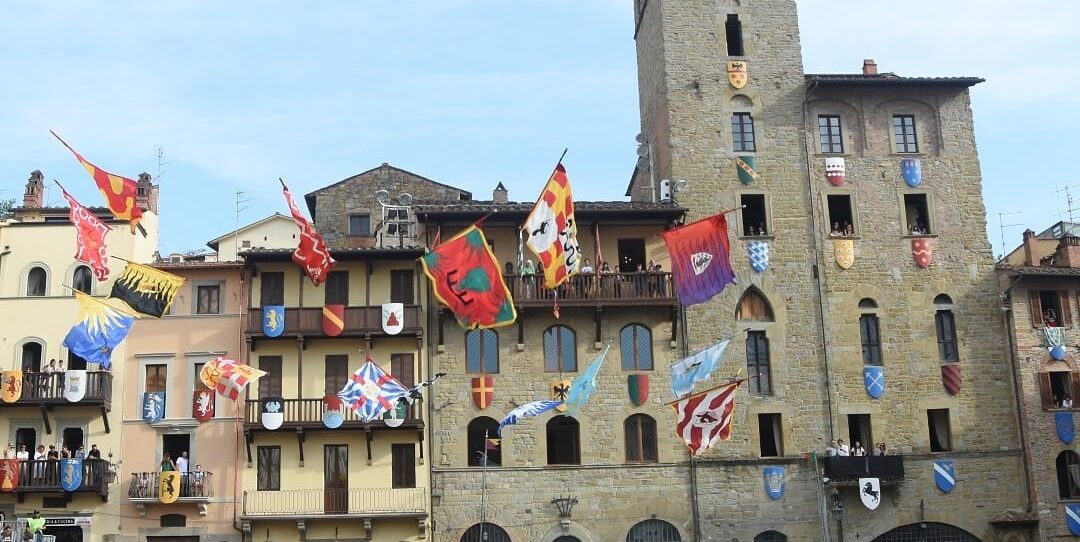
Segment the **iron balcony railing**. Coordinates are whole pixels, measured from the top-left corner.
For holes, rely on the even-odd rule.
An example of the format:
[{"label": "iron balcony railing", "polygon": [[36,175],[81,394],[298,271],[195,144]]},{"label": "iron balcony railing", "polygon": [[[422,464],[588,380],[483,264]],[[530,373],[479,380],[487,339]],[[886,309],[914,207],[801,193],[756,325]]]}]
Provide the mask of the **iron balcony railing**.
[{"label": "iron balcony railing", "polygon": [[243,499],[243,515],[248,518],[267,517],[282,517],[326,515],[395,516],[409,516],[426,515],[428,499],[426,488],[348,488],[344,489],[291,489],[275,491],[245,491]]},{"label": "iron balcony railing", "polygon": [[107,409],[111,409],[112,373],[107,371],[88,371],[86,374],[85,393],[82,399],[76,402],[70,402],[65,397],[66,372],[28,372],[23,374],[21,396],[19,400],[14,403],[6,403],[0,402],[0,405],[18,406],[41,405],[60,405],[103,406]]},{"label": "iron balcony railing", "polygon": [[[62,463],[58,460],[28,460],[19,462],[19,477],[15,492],[63,492],[62,484],[75,473],[64,472]],[[107,495],[109,482],[113,481],[114,474],[109,461],[98,459],[82,459],[81,483],[75,491],[80,492],[91,492]]]},{"label": "iron balcony railing", "polygon": [[[207,501],[214,496],[213,487],[213,476],[211,472],[205,471],[195,471],[180,474],[180,491],[178,500],[182,502],[192,502]],[[134,472],[129,483],[128,497],[132,502],[151,501],[158,501],[160,489],[160,472]]]},{"label": "iron balcony railing", "polygon": [[[322,399],[283,399],[281,411],[285,417],[280,429],[297,428],[315,429],[324,427],[323,422],[324,405]],[[250,429],[262,428],[260,400],[247,400],[245,411],[245,426]],[[343,413],[344,421],[341,428],[364,428],[365,424],[356,413],[346,407]],[[413,428],[422,427],[422,421],[417,416],[416,405],[406,408],[404,422],[401,427]],[[385,426],[382,421],[377,420],[371,423],[376,427]]]},{"label": "iron balcony railing", "polygon": [[882,482],[904,480],[904,460],[902,455],[890,455],[886,456],[825,457],[825,476],[836,482],[856,481],[860,478],[879,478]]},{"label": "iron balcony railing", "polygon": [[[382,328],[382,306],[361,306],[359,307],[345,307],[344,312],[344,325],[340,336],[360,336],[385,334]],[[311,336],[324,336],[322,306],[313,308],[303,308],[285,307],[285,314],[283,335],[292,336],[300,335]],[[421,322],[420,307],[416,305],[405,305],[402,334],[415,334],[421,333]],[[250,308],[248,314],[246,333],[250,335],[263,335],[263,308]]]},{"label": "iron balcony railing", "polygon": [[515,303],[520,306],[552,305],[556,300],[561,305],[624,304],[640,305],[645,304],[667,305],[678,302],[672,276],[670,272],[634,272],[632,273],[601,273],[579,274],[573,276],[556,290],[543,288],[543,276],[539,274],[524,275],[516,274],[504,274],[504,278],[512,293]]}]

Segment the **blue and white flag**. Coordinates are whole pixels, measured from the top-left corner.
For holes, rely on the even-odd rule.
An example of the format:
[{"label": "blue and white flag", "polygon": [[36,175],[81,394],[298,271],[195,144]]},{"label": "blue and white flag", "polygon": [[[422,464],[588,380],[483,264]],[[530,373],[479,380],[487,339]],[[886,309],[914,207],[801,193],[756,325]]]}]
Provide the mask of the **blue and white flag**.
[{"label": "blue and white flag", "polygon": [[681,397],[692,392],[695,383],[707,380],[713,371],[719,364],[724,352],[732,339],[726,339],[694,354],[678,361],[670,367],[671,373],[672,391],[676,397]]},{"label": "blue and white flag", "polygon": [[567,394],[565,401],[567,408],[566,414],[573,416],[589,399],[596,388],[596,377],[599,370],[605,361],[611,346],[610,342],[601,354],[589,365],[587,369],[574,379]]},{"label": "blue and white flag", "polygon": [[72,327],[63,341],[64,346],[87,361],[99,363],[102,369],[108,370],[111,365],[111,355],[114,348],[127,337],[135,318],[76,290],[75,297],[79,304],[79,322]]},{"label": "blue and white flag", "polygon": [[1047,326],[1043,328],[1043,332],[1046,342],[1048,351],[1051,357],[1057,361],[1061,361],[1065,359],[1067,355],[1067,351],[1065,343],[1065,328],[1061,327],[1053,327]]},{"label": "blue and white flag", "polygon": [[562,401],[552,400],[539,400],[522,405],[509,412],[500,423],[498,429],[499,435],[504,426],[517,424],[522,418],[537,416],[555,408],[562,403]]},{"label": "blue and white flag", "polygon": [[365,364],[353,374],[346,386],[337,394],[364,422],[370,422],[378,418],[387,411],[395,407],[399,399],[409,394],[409,389],[405,388],[399,381],[368,358]]},{"label": "blue and white flag", "polygon": [[164,418],[165,396],[164,392],[145,392],[143,399],[143,412],[142,419],[148,423],[154,423]]}]

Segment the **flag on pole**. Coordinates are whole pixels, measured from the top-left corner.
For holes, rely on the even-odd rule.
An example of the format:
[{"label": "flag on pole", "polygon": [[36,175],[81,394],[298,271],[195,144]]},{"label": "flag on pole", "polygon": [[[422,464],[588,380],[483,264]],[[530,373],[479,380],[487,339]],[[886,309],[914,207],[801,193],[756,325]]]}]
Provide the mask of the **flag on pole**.
[{"label": "flag on pole", "polygon": [[447,373],[444,372],[439,372],[431,379],[424,381],[409,389],[406,395],[402,397],[410,406],[417,400],[421,399],[422,397],[423,388],[429,387]]},{"label": "flag on pole", "polygon": [[496,259],[481,229],[474,224],[425,254],[420,260],[424,272],[431,281],[435,297],[454,314],[462,328],[467,330],[490,328],[512,324],[516,318],[516,312],[511,295]]},{"label": "flag on pole", "polygon": [[346,386],[337,394],[364,422],[370,422],[378,418],[385,412],[395,407],[399,399],[408,394],[409,390],[403,386],[400,382],[368,358],[365,364],[353,374]]},{"label": "flag on pole", "polygon": [[489,438],[491,437],[485,439],[485,446],[486,450],[498,450],[501,443],[501,439],[497,438]]},{"label": "flag on pole", "polygon": [[293,261],[303,269],[314,285],[318,286],[324,282],[336,263],[332,257],[324,240],[297,207],[296,203],[284,181],[279,179],[283,188],[283,193],[293,218],[300,230],[301,238],[298,246],[292,256]]},{"label": "flag on pole", "polygon": [[160,318],[168,311],[170,306],[186,279],[170,273],[147,266],[128,261],[122,274],[114,283],[109,297],[122,300],[134,310],[140,313]]},{"label": "flag on pole", "polygon": [[103,369],[109,369],[111,365],[111,354],[115,347],[125,339],[131,328],[134,318],[114,308],[79,291],[74,291],[75,297],[79,304],[79,321],[72,327],[63,341],[63,345],[73,353],[90,362],[99,363]]},{"label": "flag on pole", "polygon": [[566,414],[573,416],[585,405],[597,387],[596,382],[596,377],[606,358],[611,347],[611,343],[608,343],[603,351],[578,377],[574,379],[566,396],[565,403],[567,407]]},{"label": "flag on pole", "polygon": [[549,289],[554,289],[580,270],[580,249],[577,238],[577,228],[571,191],[565,167],[559,162],[532,210],[526,219],[523,229],[527,236],[526,245],[539,259],[544,275],[544,286]]},{"label": "flag on pole", "polygon": [[664,232],[663,236],[671,258],[674,278],[682,305],[686,306],[705,302],[721,292],[727,284],[735,282],[735,276],[730,263],[730,252],[726,216],[722,214],[719,214]]},{"label": "flag on pole", "polygon": [[142,211],[137,202],[138,183],[132,179],[112,174],[101,169],[88,161],[63,140],[58,134],[50,130],[51,134],[59,140],[75,157],[86,170],[92,178],[105,199],[107,207],[116,218],[129,221],[131,233],[135,233],[137,225],[141,220]]},{"label": "flag on pole", "polygon": [[207,388],[214,389],[217,393],[235,401],[248,385],[268,373],[239,362],[219,356],[213,360],[204,364],[200,372],[200,379]]},{"label": "flag on pole", "polygon": [[671,379],[672,391],[677,398],[691,393],[695,383],[706,381],[714,370],[718,366],[727,347],[732,339],[726,339],[694,354],[679,360],[671,365]]},{"label": "flag on pole", "polygon": [[537,416],[555,408],[563,402],[556,400],[541,400],[539,401],[534,401],[518,407],[509,412],[499,424],[498,431],[500,434],[504,426],[517,424],[522,418]]},{"label": "flag on pole", "polygon": [[731,433],[731,420],[735,405],[735,392],[744,380],[739,380],[725,385],[702,392],[680,400],[671,405],[675,410],[678,417],[676,433],[687,445],[692,455],[697,456],[721,440],[727,440]]},{"label": "flag on pole", "polygon": [[91,268],[95,277],[100,281],[108,280],[109,270],[106,249],[105,236],[112,230],[72,196],[62,188],[62,192],[70,207],[69,219],[76,228],[77,232],[77,251],[75,257],[77,261],[88,264]]}]

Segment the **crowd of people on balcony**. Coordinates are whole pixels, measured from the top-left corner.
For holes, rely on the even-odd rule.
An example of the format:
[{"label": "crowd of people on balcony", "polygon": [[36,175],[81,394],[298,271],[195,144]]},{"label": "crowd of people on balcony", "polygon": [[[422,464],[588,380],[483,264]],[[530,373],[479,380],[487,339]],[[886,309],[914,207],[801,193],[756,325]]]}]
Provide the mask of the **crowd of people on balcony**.
[{"label": "crowd of people on balcony", "polygon": [[[36,487],[55,486],[60,485],[60,472],[59,463],[61,459],[83,459],[84,463],[84,483],[96,483],[102,473],[102,467],[92,466],[101,461],[101,453],[96,444],[91,445],[89,452],[81,444],[74,452],[65,444],[58,450],[56,445],[38,445],[36,450],[32,455],[27,445],[20,443],[17,450],[16,445],[9,442],[7,448],[2,452],[3,459],[17,459],[20,464],[20,485]],[[85,475],[92,474],[93,478]]]},{"label": "crowd of people on balcony", "polygon": [[[165,452],[159,465],[159,472],[178,472],[180,476],[180,497],[208,497],[206,483],[209,472],[205,471],[201,464],[196,464],[193,471],[189,469],[190,462],[186,449],[174,460],[169,452]],[[143,472],[141,473],[133,473],[131,496],[138,497],[157,497],[157,489],[156,473]]]},{"label": "crowd of people on balcony", "polygon": [[887,445],[883,442],[879,443],[871,449],[870,454],[857,439],[850,447],[843,439],[833,439],[826,448],[826,457],[850,457],[873,456],[883,456],[888,455],[887,450]]},{"label": "crowd of people on balcony", "polygon": [[[590,258],[584,258],[578,273],[558,287],[557,291],[559,299],[618,298],[671,297],[668,275],[660,265],[651,260],[646,264],[637,263],[635,271],[621,272],[612,268],[610,262],[598,260],[595,266]],[[514,296],[523,299],[550,299],[554,297],[553,291],[543,287],[543,269],[531,260],[525,260],[518,270],[511,261],[504,264],[504,275]]]}]

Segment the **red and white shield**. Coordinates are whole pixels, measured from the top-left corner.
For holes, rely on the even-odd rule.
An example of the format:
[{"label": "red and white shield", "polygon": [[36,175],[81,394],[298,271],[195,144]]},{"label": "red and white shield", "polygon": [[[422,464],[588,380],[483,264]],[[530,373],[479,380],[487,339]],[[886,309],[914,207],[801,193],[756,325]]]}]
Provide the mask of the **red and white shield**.
[{"label": "red and white shield", "polygon": [[215,414],[215,394],[214,390],[200,389],[194,391],[192,407],[193,417],[200,423],[207,421],[213,418]]},{"label": "red and white shield", "polygon": [[322,310],[322,328],[325,335],[332,337],[340,335],[344,329],[345,311],[345,305],[341,304],[326,304]]},{"label": "red and white shield", "polygon": [[382,327],[385,333],[389,335],[394,335],[398,334],[402,331],[404,323],[404,308],[402,303],[384,303],[382,306]]},{"label": "red and white shield", "polygon": [[933,246],[930,238],[917,238],[912,240],[911,247],[912,254],[915,262],[919,267],[926,269],[931,265],[933,257]]},{"label": "red and white shield", "polygon": [[827,157],[825,160],[825,172],[827,180],[834,186],[839,186],[843,185],[846,175],[846,168],[845,159],[842,157]]}]

